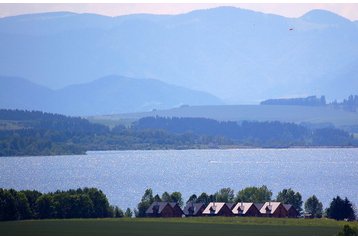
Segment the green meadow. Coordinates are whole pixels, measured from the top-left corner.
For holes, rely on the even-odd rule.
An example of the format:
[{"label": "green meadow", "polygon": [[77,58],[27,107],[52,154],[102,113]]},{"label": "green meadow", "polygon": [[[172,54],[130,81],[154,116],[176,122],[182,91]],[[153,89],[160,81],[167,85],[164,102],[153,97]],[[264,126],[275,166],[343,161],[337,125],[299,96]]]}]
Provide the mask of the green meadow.
[{"label": "green meadow", "polygon": [[300,235],[305,236],[313,235],[318,236],[335,235],[342,229],[344,224],[348,224],[354,227],[358,227],[358,222],[350,222],[336,221],[328,219],[290,219],[268,218],[262,218],[218,217],[199,217],[195,218],[122,218],[116,219],[112,218],[104,219],[74,219],[52,220],[34,220],[14,221],[0,222],[0,235],[87,235],[189,235],[203,235],[207,236],[214,235]]}]

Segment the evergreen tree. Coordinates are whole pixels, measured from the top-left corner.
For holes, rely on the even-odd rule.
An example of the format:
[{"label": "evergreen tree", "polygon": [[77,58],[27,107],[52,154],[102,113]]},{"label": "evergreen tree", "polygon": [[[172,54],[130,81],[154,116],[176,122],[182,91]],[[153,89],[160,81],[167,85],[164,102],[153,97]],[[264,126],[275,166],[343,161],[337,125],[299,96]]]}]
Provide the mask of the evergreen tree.
[{"label": "evergreen tree", "polygon": [[141,200],[139,204],[138,202],[137,208],[137,212],[138,211],[136,215],[138,217],[145,217],[146,215],[146,211],[149,207],[154,201],[152,189],[148,188],[150,189],[146,189],[144,195],[143,195]]},{"label": "evergreen tree", "polygon": [[30,209],[31,215],[29,215],[33,218],[37,218],[38,216],[38,212],[37,208],[36,201],[42,194],[40,192],[33,190],[25,190],[21,191],[26,197],[28,201]]},{"label": "evergreen tree", "polygon": [[169,193],[168,192],[164,192],[161,197],[161,200],[164,202],[172,202],[172,199]]},{"label": "evergreen tree", "polygon": [[276,201],[281,202],[285,204],[291,204],[300,214],[302,211],[302,205],[303,203],[301,194],[298,192],[293,191],[290,187],[289,189],[284,189],[280,192],[279,192],[277,196]]},{"label": "evergreen tree", "polygon": [[37,199],[36,203],[38,207],[38,217],[42,219],[51,218],[55,217],[56,213],[55,214],[55,209],[53,201],[53,196],[52,196],[49,194],[43,194]]},{"label": "evergreen tree", "polygon": [[343,219],[355,220],[355,215],[352,203],[347,199],[347,197],[343,200],[338,195],[335,199],[334,197],[327,211],[327,214],[330,219],[331,218],[338,220],[345,220]]},{"label": "evergreen tree", "polygon": [[114,213],[114,217],[119,218],[123,217],[124,215],[123,211],[117,206],[115,206]]},{"label": "evergreen tree", "polygon": [[189,198],[186,203],[196,203],[197,202],[197,198],[198,198],[196,194],[192,194]]},{"label": "evergreen tree", "polygon": [[0,221],[11,220],[15,220],[18,218],[19,214],[16,204],[16,200],[14,197],[8,190],[4,189],[0,189]]},{"label": "evergreen tree", "polygon": [[182,197],[182,194],[179,192],[173,192],[170,196],[171,202],[179,203],[178,204],[181,208],[184,204]]},{"label": "evergreen tree", "polygon": [[322,217],[323,207],[322,203],[321,203],[315,195],[314,195],[310,197],[306,200],[306,201],[304,205],[305,209],[306,212],[310,214],[311,214],[312,217],[318,218]]},{"label": "evergreen tree", "polygon": [[200,194],[196,201],[196,202],[201,203],[205,203],[203,204],[208,205],[210,203],[210,199],[208,194],[204,192],[201,194]]},{"label": "evergreen tree", "polygon": [[133,215],[133,213],[130,208],[127,208],[124,214],[125,217],[131,218]]}]

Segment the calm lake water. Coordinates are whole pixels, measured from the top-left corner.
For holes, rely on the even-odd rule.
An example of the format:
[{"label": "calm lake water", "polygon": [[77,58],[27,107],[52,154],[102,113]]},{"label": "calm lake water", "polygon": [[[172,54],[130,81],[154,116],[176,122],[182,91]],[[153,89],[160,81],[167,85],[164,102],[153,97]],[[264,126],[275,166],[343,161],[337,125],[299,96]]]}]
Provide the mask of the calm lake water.
[{"label": "calm lake water", "polygon": [[146,188],[152,188],[154,193],[158,193],[178,191],[182,192],[185,202],[192,193],[198,194],[202,192],[213,193],[223,187],[230,187],[237,191],[248,186],[256,186],[267,185],[273,192],[273,198],[284,188],[291,188],[301,193],[304,201],[310,196],[314,194],[321,200],[326,208],[334,196],[347,197],[358,206],[358,149],[345,148],[303,149],[243,149],[221,150],[180,150],[132,151],[91,152],[86,155],[66,156],[11,157],[0,157],[0,187],[4,188],[27,189],[34,189],[45,192],[83,187],[96,187],[102,189],[108,197],[111,204],[117,205],[123,209],[128,207],[135,208]]}]

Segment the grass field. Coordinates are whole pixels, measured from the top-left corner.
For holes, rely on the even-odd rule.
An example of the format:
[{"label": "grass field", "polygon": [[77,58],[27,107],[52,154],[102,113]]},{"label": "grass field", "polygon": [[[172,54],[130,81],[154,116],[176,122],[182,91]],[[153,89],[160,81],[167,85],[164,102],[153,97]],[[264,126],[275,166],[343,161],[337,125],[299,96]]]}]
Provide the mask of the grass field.
[{"label": "grass field", "polygon": [[358,112],[350,112],[329,107],[292,106],[282,105],[267,105],[263,106],[259,105],[221,105],[217,106],[194,106],[182,107],[165,110],[157,110],[148,112],[98,116],[88,117],[87,119],[91,121],[113,127],[116,125],[121,124],[127,126],[131,125],[132,122],[144,117],[153,117],[157,116],[164,117],[198,117],[209,118],[220,121],[241,121],[245,120],[254,121],[277,121],[299,123],[305,122],[306,123],[321,124],[330,123],[338,127],[345,126],[347,130],[350,126],[357,125],[358,117]]},{"label": "grass field", "polygon": [[[98,235],[207,235],[307,235],[336,235],[347,222],[338,222],[333,220],[321,219],[306,220],[302,219],[290,219],[258,218],[202,217],[200,218],[136,218],[132,219],[128,218],[114,219],[78,219],[56,220],[38,220],[18,221],[0,222],[0,235]],[[351,226],[358,227],[358,222],[349,222]]]}]

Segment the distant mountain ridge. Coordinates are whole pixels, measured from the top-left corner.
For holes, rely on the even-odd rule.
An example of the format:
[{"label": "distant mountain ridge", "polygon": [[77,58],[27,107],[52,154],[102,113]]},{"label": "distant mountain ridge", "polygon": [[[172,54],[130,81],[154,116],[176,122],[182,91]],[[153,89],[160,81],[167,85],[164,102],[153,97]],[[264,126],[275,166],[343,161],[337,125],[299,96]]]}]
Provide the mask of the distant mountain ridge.
[{"label": "distant mountain ridge", "polygon": [[140,14],[116,17],[108,17],[92,14],[56,13],[37,14],[4,18],[0,18],[0,75],[16,75],[53,89],[57,89],[73,84],[86,83],[110,74],[125,75],[135,78],[157,78],[164,82],[211,93],[229,103],[257,103],[268,98],[282,98],[313,95],[327,95],[328,100],[340,100],[351,94],[357,94],[358,82],[358,29],[357,21],[353,22],[328,11],[314,10],[298,18],[290,18],[231,7],[221,7],[213,9],[200,10],[178,15],[160,15]]},{"label": "distant mountain ridge", "polygon": [[113,75],[98,79],[89,83],[73,85],[57,90],[52,90],[42,86],[33,83],[25,79],[13,77],[0,77],[0,108],[17,109],[38,110],[69,115],[99,115],[123,112],[128,112],[149,111],[155,109],[166,109],[185,104],[196,105],[203,105],[208,103],[213,105],[222,103],[219,99],[207,93],[191,90],[185,88],[167,84],[158,80],[148,79],[136,79]]}]

